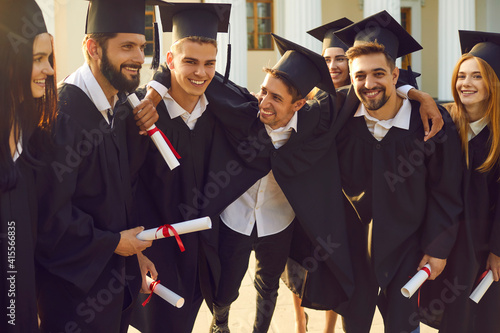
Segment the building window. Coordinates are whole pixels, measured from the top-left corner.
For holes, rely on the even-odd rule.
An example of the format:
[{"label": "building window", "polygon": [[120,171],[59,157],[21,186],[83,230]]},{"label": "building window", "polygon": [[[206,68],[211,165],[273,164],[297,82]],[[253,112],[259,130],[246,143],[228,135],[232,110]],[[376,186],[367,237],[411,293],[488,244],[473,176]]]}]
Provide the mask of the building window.
[{"label": "building window", "polygon": [[147,5],[145,15],[146,15],[145,26],[146,45],[145,52],[145,56],[149,56],[151,57],[153,56],[154,44],[154,33],[153,22],[155,22],[155,13],[154,6]]},{"label": "building window", "polygon": [[248,50],[273,50],[273,45],[272,38],[270,34],[273,30],[273,0],[247,0],[247,35],[248,37],[247,42]]}]

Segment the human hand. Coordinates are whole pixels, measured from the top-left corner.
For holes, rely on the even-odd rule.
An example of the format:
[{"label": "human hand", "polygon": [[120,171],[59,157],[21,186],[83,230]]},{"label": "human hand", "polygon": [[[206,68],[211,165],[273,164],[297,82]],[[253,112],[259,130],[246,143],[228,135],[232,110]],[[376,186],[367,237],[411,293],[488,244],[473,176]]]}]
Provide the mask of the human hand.
[{"label": "human hand", "polygon": [[429,280],[433,280],[439,276],[442,272],[444,269],[446,265],[446,259],[441,259],[429,256],[430,255],[425,254],[422,259],[420,263],[419,262],[418,270],[422,269],[428,263],[431,267],[431,274],[428,279]]},{"label": "human hand", "polygon": [[146,280],[147,273],[149,272],[151,277],[153,280],[157,280],[158,273],[157,272],[154,263],[141,252],[140,251],[137,255],[138,260],[141,273],[142,280],[142,284],[140,292],[146,294],[150,294],[151,292],[149,285]]},{"label": "human hand", "polygon": [[152,245],[152,241],[146,241],[140,240],[135,236],[139,233],[144,230],[144,227],[136,227],[136,228],[125,230],[120,232],[120,240],[114,252],[119,255],[124,256],[130,256],[141,252]]}]

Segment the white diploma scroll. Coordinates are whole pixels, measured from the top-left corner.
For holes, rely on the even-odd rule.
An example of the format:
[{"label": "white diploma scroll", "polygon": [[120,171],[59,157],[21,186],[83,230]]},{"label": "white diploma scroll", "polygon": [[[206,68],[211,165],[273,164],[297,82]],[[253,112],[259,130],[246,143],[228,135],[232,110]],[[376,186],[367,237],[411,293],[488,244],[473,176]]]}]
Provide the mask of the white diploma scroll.
[{"label": "white diploma scroll", "polygon": [[[180,165],[176,157],[168,145],[165,141],[160,132],[157,131],[150,136],[159,151],[167,164],[172,171],[175,168]],[[127,97],[128,101],[134,109],[140,102],[134,92]],[[152,125],[148,130],[149,131],[156,129],[156,125]]]},{"label": "white diploma scroll", "polygon": [[[153,292],[175,307],[180,308],[184,305],[184,298],[183,298],[167,288],[160,284],[156,284],[154,288]],[[151,284],[155,282],[153,279],[148,276],[146,276],[146,280],[151,289]]]},{"label": "white diploma scroll", "polygon": [[493,273],[490,269],[488,272],[471,294],[469,298],[475,302],[476,303],[478,303],[484,295],[488,289],[494,281],[493,277]]},{"label": "white diploma scroll", "polygon": [[420,270],[405,284],[401,290],[401,292],[405,297],[410,298],[430,276],[431,269],[429,264],[427,264]]},{"label": "white diploma scroll", "polygon": [[[180,236],[182,234],[211,229],[212,225],[211,219],[208,217],[200,218],[183,222],[181,222],[171,225],[177,232]],[[141,240],[152,240],[164,238],[163,230],[158,230],[158,228],[154,228],[146,230],[139,233],[136,237]],[[173,232],[167,229],[169,236],[174,236]]]}]

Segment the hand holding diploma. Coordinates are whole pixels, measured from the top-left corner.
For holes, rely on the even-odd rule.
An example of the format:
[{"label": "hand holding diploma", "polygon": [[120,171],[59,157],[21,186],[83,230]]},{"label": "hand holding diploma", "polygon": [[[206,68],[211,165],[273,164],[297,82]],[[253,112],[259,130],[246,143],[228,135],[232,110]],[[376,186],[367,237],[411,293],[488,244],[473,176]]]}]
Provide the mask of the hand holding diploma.
[{"label": "hand holding diploma", "polygon": [[410,298],[421,286],[431,275],[431,268],[430,264],[426,264],[423,268],[418,271],[408,282],[409,283],[405,284],[401,290],[401,292],[405,297]]},{"label": "hand holding diploma", "polygon": [[[209,229],[211,229],[212,225],[210,217],[205,217],[197,219],[176,223],[171,226],[179,235]],[[136,236],[141,240],[154,240],[172,236],[176,236],[174,232],[171,228],[167,228],[166,225],[158,228],[154,228],[142,231]]]},{"label": "hand holding diploma", "polygon": [[137,234],[137,238],[141,240],[154,240],[173,236],[175,237],[182,253],[185,249],[179,236],[181,234],[189,233],[209,229],[212,227],[211,220],[209,217],[205,217],[196,219],[178,223],[171,225],[166,224],[157,228],[148,229]]},{"label": "hand holding diploma", "polygon": [[[169,303],[178,308],[181,308],[184,304],[184,299],[172,291],[160,284],[159,285],[159,280],[156,281],[146,275],[146,280],[152,293],[155,293]],[[152,294],[144,301],[142,305],[145,306],[149,301],[152,295]]]},{"label": "hand holding diploma", "polygon": [[[178,159],[180,156],[175,150],[166,136],[153,124],[152,126],[147,129],[147,133],[151,138],[156,146],[169,167],[172,170],[180,165]],[[137,107],[140,103],[140,102],[136,95],[132,92],[127,98],[130,104],[133,108]]]},{"label": "hand holding diploma", "polygon": [[469,298],[475,302],[476,303],[478,303],[484,295],[488,289],[494,281],[493,273],[490,269],[485,276],[482,279],[478,285],[471,294]]}]

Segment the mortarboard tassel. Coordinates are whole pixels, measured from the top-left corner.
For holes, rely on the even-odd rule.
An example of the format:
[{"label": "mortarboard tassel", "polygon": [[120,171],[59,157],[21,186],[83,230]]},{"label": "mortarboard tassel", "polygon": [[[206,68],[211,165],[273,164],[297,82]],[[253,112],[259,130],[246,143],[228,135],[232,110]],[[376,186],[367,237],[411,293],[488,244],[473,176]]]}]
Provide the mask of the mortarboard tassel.
[{"label": "mortarboard tassel", "polygon": [[418,84],[410,65],[408,65],[407,68],[408,74],[408,78],[409,84],[413,86],[414,88],[418,90]]},{"label": "mortarboard tassel", "polygon": [[227,60],[223,84],[225,84],[228,82],[231,64],[231,52],[230,33],[230,27],[229,25],[228,34],[228,41],[227,56]]},{"label": "mortarboard tassel", "polygon": [[151,65],[151,69],[156,70],[158,69],[160,60],[160,47],[159,42],[160,44],[159,37],[159,31],[158,24],[156,21],[154,24],[154,44],[153,57]]}]

